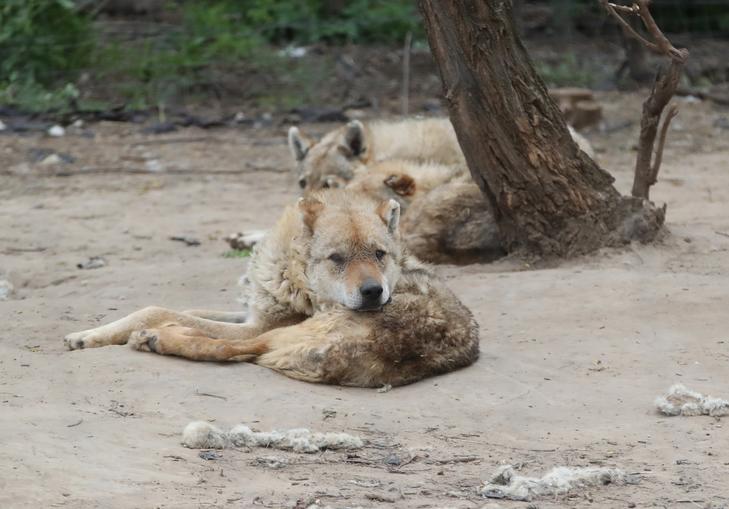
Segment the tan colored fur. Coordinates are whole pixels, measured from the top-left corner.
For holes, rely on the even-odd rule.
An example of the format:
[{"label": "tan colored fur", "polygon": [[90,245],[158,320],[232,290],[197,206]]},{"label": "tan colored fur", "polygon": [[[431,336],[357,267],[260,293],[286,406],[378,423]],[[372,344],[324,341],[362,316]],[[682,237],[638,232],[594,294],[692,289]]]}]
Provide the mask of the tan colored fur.
[{"label": "tan colored fur", "polygon": [[[471,177],[450,121],[445,118],[391,122],[376,122],[366,125],[356,121],[329,132],[318,143],[306,138],[294,126],[289,133],[289,145],[297,163],[300,184],[305,194],[324,187],[345,188],[358,191],[379,199],[395,199],[400,203],[403,213],[403,239],[410,252],[425,261],[437,263],[467,263],[492,260],[504,254],[499,233],[489,206]],[[580,148],[594,158],[594,153],[588,141],[568,125],[571,135]]]},{"label": "tan colored fur", "polygon": [[452,166],[397,160],[389,160],[369,165],[357,173],[347,186],[349,190],[361,192],[378,199],[394,199],[399,202],[402,210],[401,230],[404,244],[412,254],[425,261],[435,263],[469,263],[492,260],[504,255],[500,235],[488,203],[464,166]]},{"label": "tan colored fur", "polygon": [[[314,196],[286,209],[278,224],[255,249],[248,275],[251,282],[250,321],[244,324],[222,323],[160,308],[146,308],[110,324],[67,336],[65,342],[70,349],[129,343],[136,349],[200,360],[254,362],[300,380],[369,387],[385,384],[401,385],[474,363],[478,355],[478,327],[468,309],[423,265],[403,251],[400,243],[398,202],[390,201],[379,202],[356,193],[333,190]],[[374,306],[365,306],[364,288],[374,280],[383,290]],[[203,310],[194,313],[213,316]]]},{"label": "tan colored fur", "polygon": [[446,165],[466,165],[451,123],[448,118],[428,118],[423,119],[410,119],[392,122],[373,122],[365,125],[358,121],[351,122],[326,134],[316,142],[302,135],[297,128],[292,127],[289,132],[289,145],[296,162],[300,185],[306,193],[326,187],[343,187],[354,177],[357,170],[370,163],[397,158],[423,163],[430,162]]},{"label": "tan colored fur", "polygon": [[[407,160],[417,163],[429,163],[466,168],[466,162],[449,118],[410,119],[396,121],[382,121],[365,124],[359,121],[353,121],[327,133],[318,142],[304,136],[297,127],[291,127],[288,136],[289,146],[296,164],[300,188],[306,193],[324,188],[340,188],[346,186],[364,166],[392,159]],[[588,140],[568,125],[570,134],[581,150],[594,159],[595,153]]]}]

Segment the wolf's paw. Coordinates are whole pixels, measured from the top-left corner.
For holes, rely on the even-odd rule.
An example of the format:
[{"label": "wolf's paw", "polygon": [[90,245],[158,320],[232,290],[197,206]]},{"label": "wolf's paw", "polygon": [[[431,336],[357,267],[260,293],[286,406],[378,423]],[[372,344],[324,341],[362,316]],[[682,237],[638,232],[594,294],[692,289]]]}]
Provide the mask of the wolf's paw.
[{"label": "wolf's paw", "polygon": [[156,331],[152,329],[144,329],[142,330],[133,332],[130,336],[128,343],[130,347],[137,350],[157,353],[157,345],[159,337]]},{"label": "wolf's paw", "polygon": [[85,349],[87,346],[85,339],[89,336],[89,331],[80,331],[82,332],[73,333],[69,334],[64,337],[64,345],[70,350]]}]

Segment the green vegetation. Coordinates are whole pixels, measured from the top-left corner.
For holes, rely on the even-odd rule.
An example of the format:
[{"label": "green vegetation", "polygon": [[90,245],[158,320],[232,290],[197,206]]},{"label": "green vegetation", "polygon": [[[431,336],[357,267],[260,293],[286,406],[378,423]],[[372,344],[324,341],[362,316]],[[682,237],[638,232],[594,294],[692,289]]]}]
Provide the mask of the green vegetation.
[{"label": "green vegetation", "polygon": [[[282,58],[279,51],[282,46],[322,44],[383,44],[400,46],[407,33],[412,33],[416,44],[424,44],[423,28],[414,0],[168,0],[163,23],[141,23],[153,29],[127,37],[104,33],[105,22],[91,19],[105,3],[92,0],[0,0],[0,104],[11,104],[27,111],[53,111],[62,113],[74,108],[101,108],[122,102],[129,108],[164,107],[182,98],[211,97],[231,91],[268,107],[289,108],[314,99],[321,91],[321,78],[334,74],[335,58],[324,55],[303,59]],[[695,31],[713,34],[729,31],[729,5],[707,0],[678,0],[656,4],[651,7],[658,21],[667,31]],[[549,33],[562,34],[605,30],[604,16],[595,0],[545,0],[553,12]],[[574,54],[568,53],[559,62],[537,64],[540,72],[551,85],[591,85],[591,78]]]},{"label": "green vegetation", "polygon": [[252,254],[250,249],[239,250],[233,249],[224,253],[223,256],[225,258],[247,258]]},{"label": "green vegetation", "polygon": [[78,97],[78,91],[73,84],[80,70],[90,62],[94,46],[93,33],[90,20],[78,12],[72,0],[3,0],[0,4],[0,103],[15,104],[33,111],[39,111],[61,108]]},{"label": "green vegetation", "polygon": [[548,86],[558,87],[565,86],[572,86],[589,87],[594,85],[595,73],[581,65],[574,53],[568,51],[558,62],[548,62],[540,61],[534,62],[537,71]]},{"label": "green vegetation", "polygon": [[[125,41],[103,40],[92,29],[92,22],[73,0],[2,0],[0,7],[0,104],[12,104],[29,111],[61,111],[90,104],[75,84],[82,72],[88,72],[94,82],[106,84],[101,97],[109,101],[123,101],[131,108],[163,106],[181,94],[207,93],[216,85],[218,76],[234,74],[278,76],[277,85],[296,84],[296,95],[279,90],[274,94],[267,90],[255,91],[262,103],[287,107],[293,99],[314,91],[316,82],[308,65],[280,57],[274,45],[324,43],[383,43],[400,42],[408,31],[418,34],[422,32],[414,1],[356,0],[345,2],[326,0],[213,0],[171,2],[166,9],[179,21],[158,34]],[[325,59],[315,70],[328,71],[328,64]]]}]

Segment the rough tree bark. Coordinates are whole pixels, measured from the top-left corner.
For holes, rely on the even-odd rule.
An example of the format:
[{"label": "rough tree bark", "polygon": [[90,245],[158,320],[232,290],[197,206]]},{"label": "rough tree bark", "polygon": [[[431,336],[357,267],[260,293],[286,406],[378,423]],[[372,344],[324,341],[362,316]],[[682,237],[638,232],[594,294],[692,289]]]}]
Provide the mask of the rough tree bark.
[{"label": "rough tree bark", "polygon": [[664,210],[643,199],[621,196],[613,186],[613,178],[580,150],[572,140],[560,111],[537,74],[516,32],[509,0],[419,0],[431,49],[442,79],[449,112],[472,175],[490,202],[508,252],[524,250],[543,256],[567,256],[588,252],[607,245],[618,245],[634,239],[650,241],[662,230]]}]

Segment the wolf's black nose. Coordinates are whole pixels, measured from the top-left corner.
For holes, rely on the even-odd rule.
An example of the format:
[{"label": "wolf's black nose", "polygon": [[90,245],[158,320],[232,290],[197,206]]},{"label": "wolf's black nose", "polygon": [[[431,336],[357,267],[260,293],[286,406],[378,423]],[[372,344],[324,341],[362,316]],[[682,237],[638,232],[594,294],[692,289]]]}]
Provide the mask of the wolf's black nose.
[{"label": "wolf's black nose", "polygon": [[373,279],[366,279],[360,288],[360,292],[363,298],[365,304],[379,303],[379,300],[383,292],[383,289],[381,285]]}]

